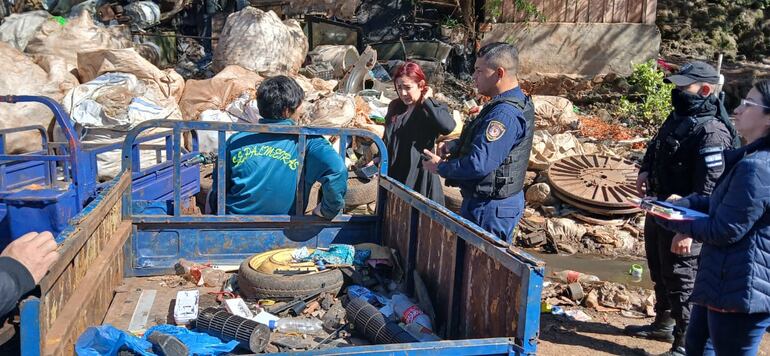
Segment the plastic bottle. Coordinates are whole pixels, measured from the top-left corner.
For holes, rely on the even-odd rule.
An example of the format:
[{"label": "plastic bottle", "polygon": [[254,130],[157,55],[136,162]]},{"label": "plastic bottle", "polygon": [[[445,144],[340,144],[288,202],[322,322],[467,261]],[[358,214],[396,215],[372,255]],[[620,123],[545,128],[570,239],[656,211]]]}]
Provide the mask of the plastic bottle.
[{"label": "plastic bottle", "polygon": [[317,320],[302,318],[282,318],[276,321],[273,320],[269,321],[269,326],[271,330],[278,331],[284,333],[314,334],[323,330],[323,324],[321,320]]},{"label": "plastic bottle", "polygon": [[429,330],[432,331],[432,325],[429,317],[414,303],[406,296],[402,294],[395,294],[392,298],[393,309],[405,324],[409,324],[416,323]]},{"label": "plastic bottle", "polygon": [[410,324],[406,324],[404,328],[406,331],[417,339],[422,342],[441,341],[439,337],[433,334],[431,330],[429,330],[421,325],[417,323],[412,323]]},{"label": "plastic bottle", "polygon": [[598,276],[592,275],[570,270],[563,270],[565,271],[555,272],[554,271],[553,276],[559,279],[560,281],[568,283],[572,283],[579,282],[584,283],[601,282]]}]

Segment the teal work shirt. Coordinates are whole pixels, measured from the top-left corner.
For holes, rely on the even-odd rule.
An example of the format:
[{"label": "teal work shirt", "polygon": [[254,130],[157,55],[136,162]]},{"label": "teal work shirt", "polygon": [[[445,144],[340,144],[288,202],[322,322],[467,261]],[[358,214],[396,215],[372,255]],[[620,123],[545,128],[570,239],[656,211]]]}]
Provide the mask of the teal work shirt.
[{"label": "teal work shirt", "polygon": [[[299,166],[298,137],[294,135],[281,135],[262,133],[249,133],[241,132],[233,135],[227,140],[227,150],[225,173],[227,178],[226,187],[226,213],[246,215],[287,215],[295,213],[296,190]],[[347,170],[342,159],[325,138],[318,136],[308,136],[307,141],[305,159],[303,170],[305,175],[304,202],[308,201],[309,191],[315,181],[320,182],[323,198],[320,202],[322,215],[326,218],[330,219],[339,214],[344,206],[344,199],[347,188]],[[287,119],[260,119],[259,124],[294,125],[294,121]],[[212,206],[215,206],[216,194],[212,194]],[[214,182],[214,189],[218,186],[215,173]]]}]

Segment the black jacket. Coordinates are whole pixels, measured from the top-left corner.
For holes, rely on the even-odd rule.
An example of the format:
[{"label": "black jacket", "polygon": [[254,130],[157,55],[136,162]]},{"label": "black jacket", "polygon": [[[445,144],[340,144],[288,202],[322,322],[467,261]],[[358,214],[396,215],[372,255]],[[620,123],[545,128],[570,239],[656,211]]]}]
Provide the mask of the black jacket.
[{"label": "black jacket", "polygon": [[388,175],[427,197],[441,204],[444,203],[443,189],[438,175],[430,173],[422,167],[421,155],[424,149],[433,150],[436,140],[439,136],[451,133],[456,125],[446,105],[430,98],[415,107],[411,115],[403,120],[396,119],[407,110],[407,106],[399,99],[395,99],[390,103],[386,117],[386,126],[383,140],[388,150],[389,160],[389,168]]},{"label": "black jacket", "polygon": [[672,194],[686,196],[693,193],[700,194],[709,194],[713,189],[717,180],[723,171],[722,151],[732,148],[733,136],[727,126],[712,115],[696,116],[678,116],[672,112],[662,125],[657,134],[649,144],[639,172],[648,172],[650,184],[648,194],[661,199],[666,199]]},{"label": "black jacket", "polygon": [[35,286],[34,280],[30,272],[21,263],[14,259],[9,257],[0,257],[0,317],[4,318],[6,315],[14,309],[22,296],[30,292]]}]

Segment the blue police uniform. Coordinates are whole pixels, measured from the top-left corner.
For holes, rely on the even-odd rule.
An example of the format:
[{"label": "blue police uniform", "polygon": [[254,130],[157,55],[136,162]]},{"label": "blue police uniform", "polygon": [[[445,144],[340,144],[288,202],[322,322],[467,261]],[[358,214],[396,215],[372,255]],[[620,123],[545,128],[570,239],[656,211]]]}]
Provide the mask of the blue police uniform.
[{"label": "blue police uniform", "polygon": [[[474,127],[470,151],[462,156],[439,164],[438,172],[441,176],[458,182],[463,198],[460,214],[504,241],[512,242],[514,230],[522,215],[525,208],[524,193],[520,190],[507,197],[500,199],[478,196],[476,187],[488,176],[501,166],[515,147],[524,141],[527,128],[527,121],[522,110],[514,105],[498,104],[489,111],[474,120],[482,120]],[[508,98],[518,99],[525,103],[530,101],[518,86],[497,96],[493,100]]]},{"label": "blue police uniform", "polygon": [[[258,215],[281,215],[294,213],[299,163],[297,135],[258,134],[241,132],[233,135],[227,140],[226,175],[226,213],[231,214]],[[347,187],[347,172],[344,162],[328,141],[321,136],[309,136],[307,140],[305,160],[303,170],[305,176],[304,201],[307,203],[310,189],[317,180],[321,185],[323,199],[319,202],[321,214],[327,218],[332,218],[342,210]],[[293,125],[294,121],[287,119],[263,119],[259,120],[259,124]],[[216,174],[213,187],[217,186]]]}]

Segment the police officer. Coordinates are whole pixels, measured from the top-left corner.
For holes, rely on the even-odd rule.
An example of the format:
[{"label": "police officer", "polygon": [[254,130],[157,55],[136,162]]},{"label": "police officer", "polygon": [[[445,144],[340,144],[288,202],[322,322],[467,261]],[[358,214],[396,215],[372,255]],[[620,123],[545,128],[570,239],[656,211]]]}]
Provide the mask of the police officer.
[{"label": "police officer", "polygon": [[[296,135],[280,135],[265,133],[250,133],[242,132],[232,135],[227,141],[227,155],[224,160],[227,180],[226,185],[226,213],[231,214],[262,215],[282,215],[291,214],[295,211],[294,207],[299,165],[298,141]],[[347,188],[347,169],[342,159],[327,140],[320,136],[311,136],[307,138],[305,159],[302,173],[305,178],[304,201],[307,202],[311,186],[316,182],[321,182],[322,199],[314,210],[314,214],[331,219],[341,212]],[[257,90],[257,103],[261,117],[259,124],[284,125],[295,125],[300,114],[298,110],[304,98],[304,91],[293,79],[286,76],[277,76],[262,81]],[[210,200],[211,206],[215,206],[217,192],[212,192]],[[213,187],[217,187],[216,174]]]},{"label": "police officer", "polygon": [[489,44],[481,48],[478,53],[473,78],[480,94],[493,97],[475,119],[465,125],[459,139],[446,144],[439,148],[439,152],[445,159],[425,149],[423,167],[446,178],[446,184],[460,187],[463,198],[461,214],[504,241],[511,242],[514,230],[524,211],[524,194],[522,190],[532,144],[534,125],[534,108],[531,100],[519,87],[517,76],[518,64],[518,52],[512,44],[498,42]]},{"label": "police officer", "polygon": [[[641,165],[636,184],[639,194],[665,200],[692,194],[710,194],[723,170],[722,151],[738,145],[737,136],[724,107],[714,91],[720,79],[717,71],[707,63],[695,61],[682,66],[678,74],[667,77],[665,81],[676,85],[672,92],[673,110],[649,144]],[[672,245],[674,233],[665,230],[649,215],[645,221],[645,248],[651,276],[655,286],[656,303],[655,307],[656,317],[651,325],[629,326],[624,330],[630,335],[673,342],[672,349],[663,355],[684,355],[684,335],[690,316],[690,307],[687,301],[692,291],[701,244],[689,238]]]}]

